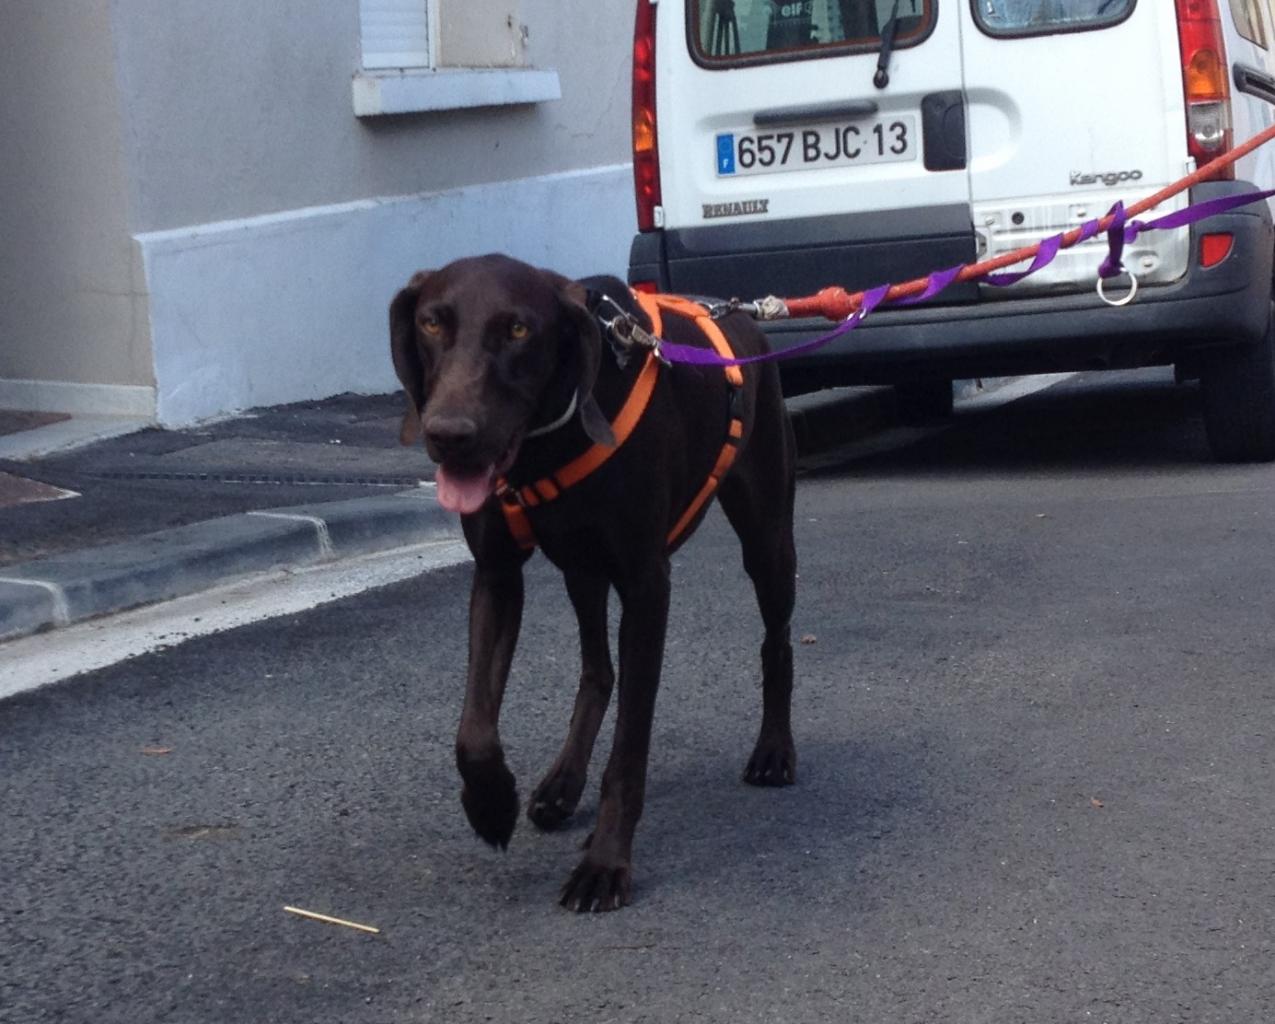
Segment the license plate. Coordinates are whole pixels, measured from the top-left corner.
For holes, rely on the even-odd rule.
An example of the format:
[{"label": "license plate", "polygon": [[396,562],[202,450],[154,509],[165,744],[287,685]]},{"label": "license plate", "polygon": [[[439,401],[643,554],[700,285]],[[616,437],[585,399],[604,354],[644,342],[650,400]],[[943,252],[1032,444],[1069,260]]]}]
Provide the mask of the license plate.
[{"label": "license plate", "polygon": [[850,123],[831,123],[800,128],[720,133],[716,136],[716,173],[719,178],[844,166],[914,160],[918,151],[915,118],[909,114]]}]

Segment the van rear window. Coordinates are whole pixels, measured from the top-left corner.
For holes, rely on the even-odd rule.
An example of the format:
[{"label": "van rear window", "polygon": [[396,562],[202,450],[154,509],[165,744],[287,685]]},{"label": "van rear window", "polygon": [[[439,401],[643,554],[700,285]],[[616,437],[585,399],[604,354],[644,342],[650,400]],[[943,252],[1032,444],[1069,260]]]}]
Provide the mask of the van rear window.
[{"label": "van rear window", "polygon": [[1132,11],[1135,0],[971,0],[976,19],[983,28],[995,35],[1031,35],[1103,27],[1121,21]]},{"label": "van rear window", "polygon": [[693,54],[700,63],[711,66],[809,58],[856,50],[872,50],[881,46],[882,34],[892,16],[898,16],[895,47],[904,47],[925,37],[934,23],[934,0],[688,0],[688,27]]},{"label": "van rear window", "polygon": [[[1267,48],[1267,41],[1261,13],[1258,7],[1257,0],[1230,0],[1231,13],[1237,30],[1241,36],[1263,48]],[[1275,8],[1272,8],[1272,15],[1275,16]]]}]

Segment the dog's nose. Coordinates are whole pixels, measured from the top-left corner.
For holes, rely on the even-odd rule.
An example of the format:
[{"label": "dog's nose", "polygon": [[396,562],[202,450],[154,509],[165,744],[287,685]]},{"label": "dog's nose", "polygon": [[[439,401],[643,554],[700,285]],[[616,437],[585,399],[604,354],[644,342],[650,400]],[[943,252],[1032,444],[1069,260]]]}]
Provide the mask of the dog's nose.
[{"label": "dog's nose", "polygon": [[477,435],[477,425],[474,420],[466,416],[450,415],[436,415],[429,418],[424,425],[425,439],[442,454],[462,454],[472,445]]}]

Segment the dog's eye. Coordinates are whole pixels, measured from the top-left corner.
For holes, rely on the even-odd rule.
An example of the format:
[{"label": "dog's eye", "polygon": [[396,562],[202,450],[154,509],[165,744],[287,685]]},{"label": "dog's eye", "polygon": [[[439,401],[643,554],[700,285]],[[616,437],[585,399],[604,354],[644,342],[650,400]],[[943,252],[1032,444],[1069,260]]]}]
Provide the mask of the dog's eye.
[{"label": "dog's eye", "polygon": [[418,321],[419,325],[424,333],[434,336],[440,333],[442,329],[441,321],[435,316],[428,314],[424,314],[419,317]]},{"label": "dog's eye", "polygon": [[519,341],[527,340],[531,332],[529,327],[524,323],[520,321],[514,321],[510,326],[509,331],[509,335],[512,340]]}]

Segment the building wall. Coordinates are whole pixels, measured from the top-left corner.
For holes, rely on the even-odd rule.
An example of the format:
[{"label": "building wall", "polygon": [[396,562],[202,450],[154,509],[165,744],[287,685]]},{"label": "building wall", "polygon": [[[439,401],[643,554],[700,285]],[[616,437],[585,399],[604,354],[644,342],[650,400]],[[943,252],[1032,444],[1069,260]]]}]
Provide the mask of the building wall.
[{"label": "building wall", "polygon": [[[360,62],[358,0],[271,0],[114,0],[114,25],[120,56],[120,82],[132,163],[130,194],[136,231],[152,231],[361,199],[444,191],[474,184],[532,178],[561,171],[626,162],[628,158],[628,58],[632,27],[632,0],[522,0],[519,15],[527,31],[526,62],[559,71],[563,99],[541,104],[461,110],[359,120],[352,114],[351,79]],[[472,6],[472,0],[441,0],[447,25],[447,5]]]},{"label": "building wall", "polygon": [[[501,249],[571,274],[623,271],[635,221],[628,172],[628,71],[632,0],[442,0],[441,51],[482,63],[517,63],[558,72],[560,100],[358,119],[353,114],[352,79],[360,64],[359,0],[9,0],[0,7],[0,29],[10,59],[0,65],[0,129],[21,145],[0,147],[0,236],[10,243],[0,258],[0,404],[71,408],[116,400],[172,426],[261,404],[397,387],[388,356],[384,310],[412,270],[481,251]],[[40,401],[4,402],[31,381],[90,385],[73,401],[43,383]],[[497,18],[491,35],[473,31],[475,16]]]},{"label": "building wall", "polygon": [[152,374],[144,292],[136,249],[130,237],[128,193],[123,127],[119,110],[108,0],[8,0],[0,10],[0,37],[5,40],[5,58],[0,65],[0,240],[0,403],[33,408],[76,404],[67,385],[91,385],[79,398],[100,411],[146,413]]},{"label": "building wall", "polygon": [[[628,168],[628,62],[633,8],[624,0],[443,0],[442,47],[492,63],[498,50],[526,37],[521,63],[558,72],[563,98],[547,102],[359,119],[353,115],[351,80],[360,63],[358,0],[279,0],[264,8],[255,0],[115,0],[115,27],[131,166],[131,204],[149,289],[159,421],[173,426],[247,407],[312,398],[347,390],[370,392],[397,389],[388,354],[385,312],[394,293],[416,269],[483,251],[501,250],[571,274],[623,271],[635,226]],[[480,8],[500,12],[493,50],[448,28],[448,5],[470,17]],[[511,8],[518,24],[505,24]]]}]

